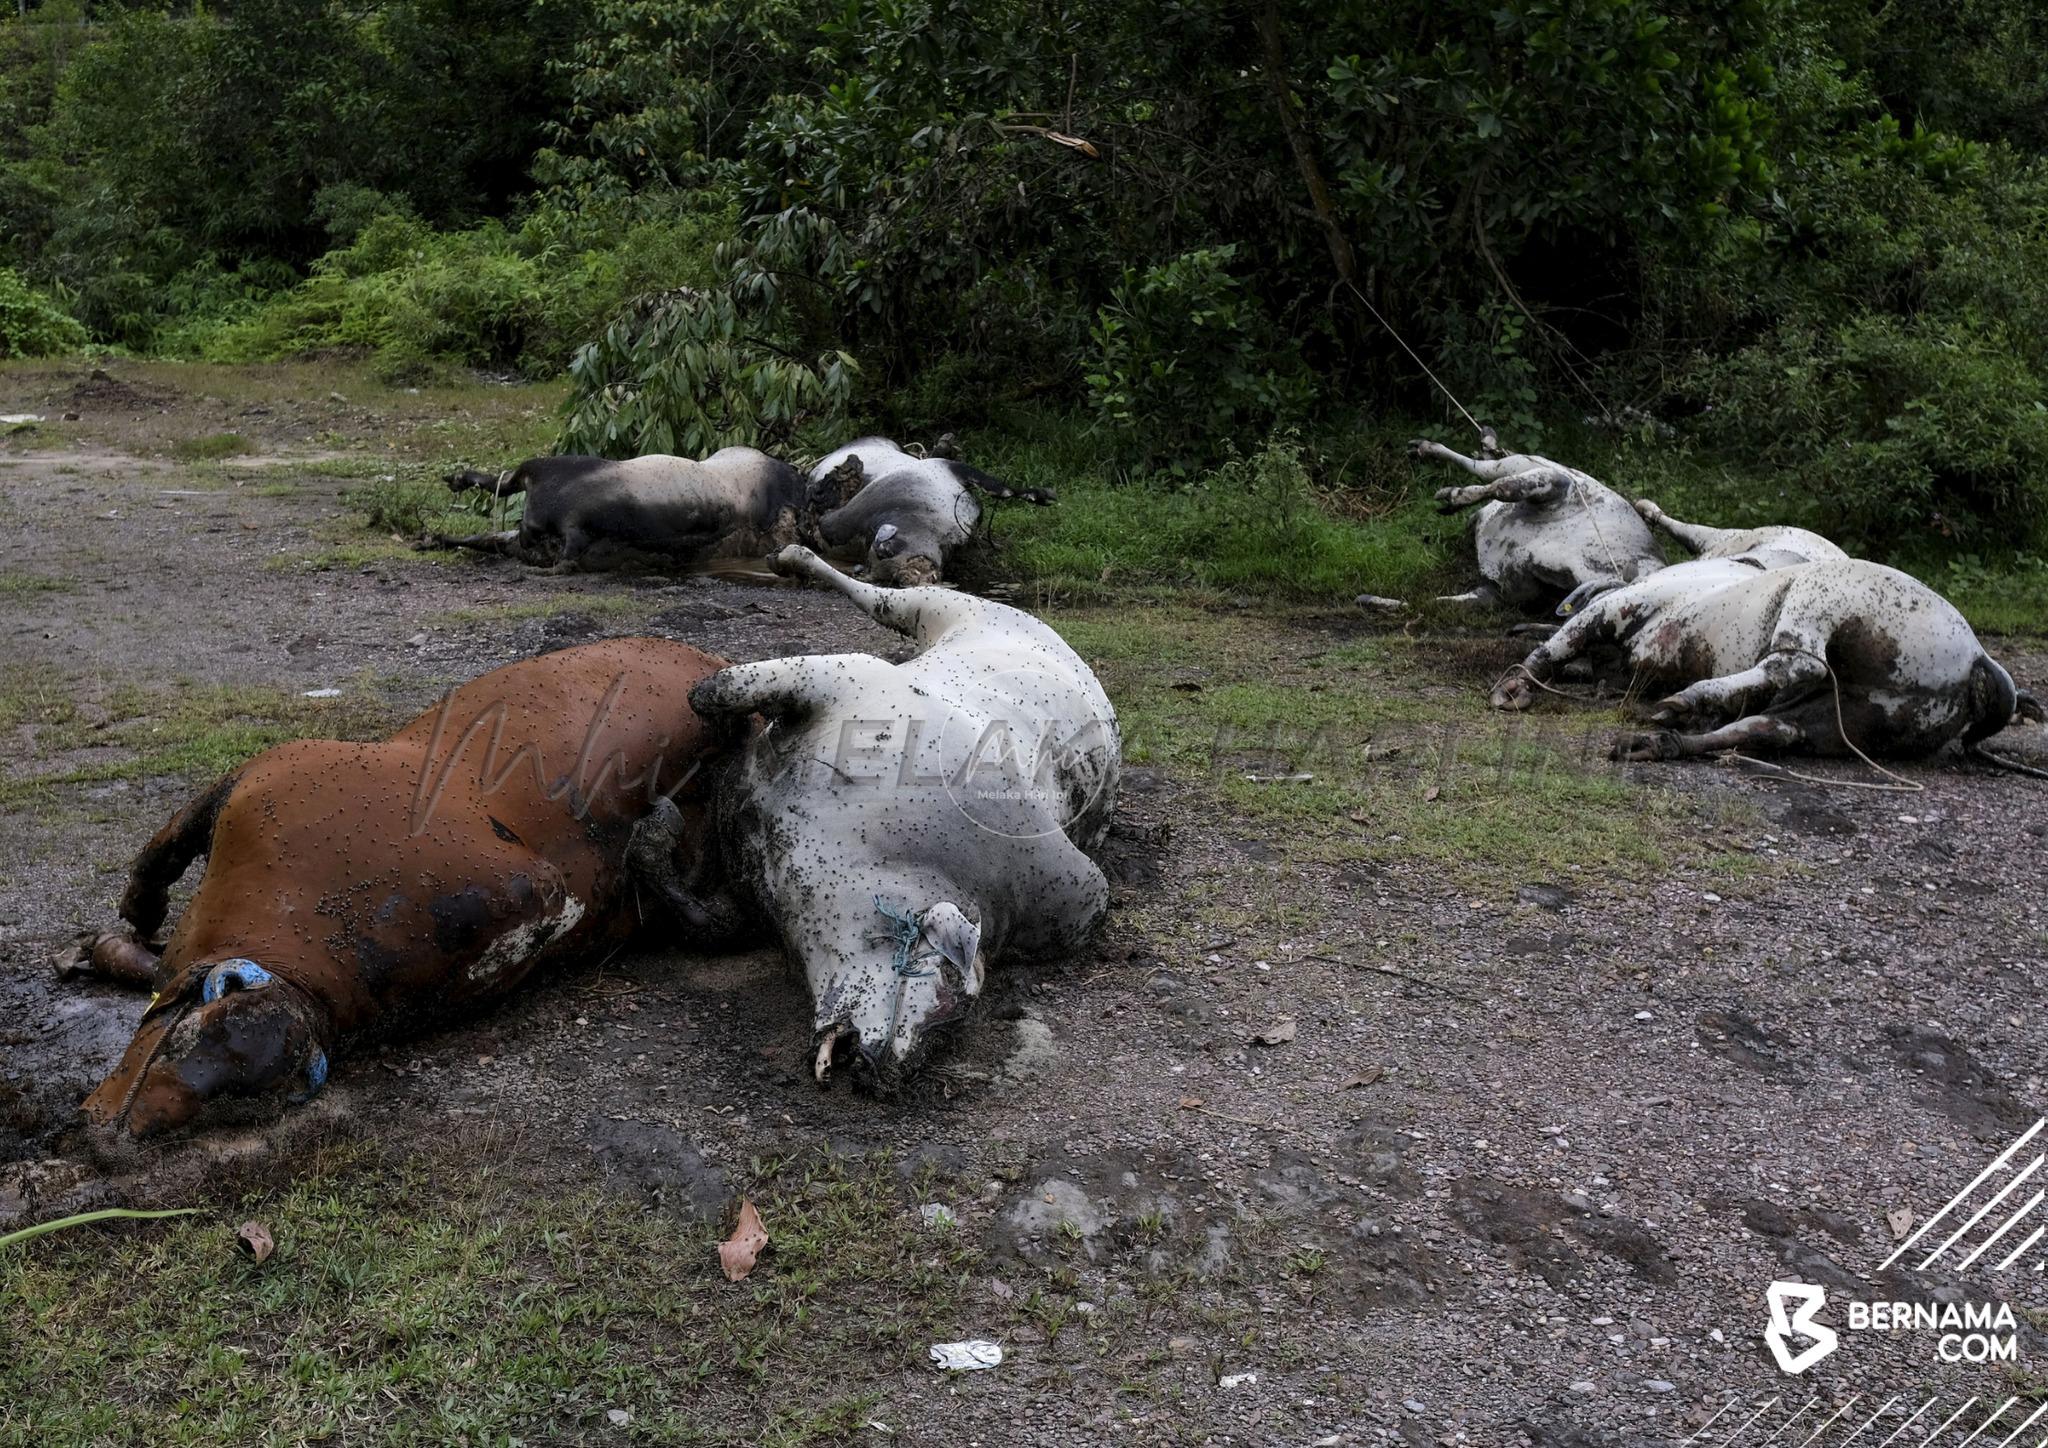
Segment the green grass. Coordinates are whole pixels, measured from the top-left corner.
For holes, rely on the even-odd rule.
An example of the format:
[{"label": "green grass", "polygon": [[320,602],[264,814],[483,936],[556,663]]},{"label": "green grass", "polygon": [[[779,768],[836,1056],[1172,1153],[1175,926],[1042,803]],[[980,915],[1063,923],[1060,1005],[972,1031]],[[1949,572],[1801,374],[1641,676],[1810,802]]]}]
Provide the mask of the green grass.
[{"label": "green grass", "polygon": [[1750,867],[1750,856],[1721,851],[1691,797],[1636,782],[1606,758],[1607,741],[1624,720],[1614,708],[1583,704],[1569,712],[1513,718],[1488,711],[1484,693],[1516,649],[1498,640],[1419,639],[1395,633],[1341,642],[1288,614],[1246,611],[1222,614],[1127,604],[1122,609],[1057,611],[1048,619],[1097,671],[1119,712],[1129,763],[1157,766],[1210,790],[1225,816],[1278,827],[1290,855],[1328,860],[1423,858],[1497,889],[1555,876],[1566,865],[1627,878],[1648,877],[1683,861],[1736,870]]},{"label": "green grass", "polygon": [[75,580],[0,570],[0,597],[22,598],[44,593],[75,592],[80,585]]},{"label": "green grass", "polygon": [[[585,1189],[564,1191],[503,1174],[480,1149],[475,1163],[360,1167],[346,1151],[328,1154],[294,1186],[227,1203],[192,1221],[53,1236],[0,1254],[0,1442],[293,1443],[315,1438],[406,1443],[604,1440],[621,1442],[798,1444],[842,1440],[874,1414],[881,1383],[922,1365],[929,1342],[963,1336],[962,1300],[978,1255],[959,1234],[923,1232],[887,1159],[830,1157],[755,1165],[743,1173],[772,1243],[750,1279],[729,1284],[717,1270],[718,1225],[676,1218]],[[234,1224],[248,1216],[267,1223],[279,1247],[261,1266],[234,1251]],[[606,1416],[615,1409],[632,1415],[621,1429]]]},{"label": "green grass", "polygon": [[229,432],[176,440],[171,444],[170,451],[175,458],[187,462],[215,461],[255,451],[255,444],[248,438],[238,433]]},{"label": "green grass", "polygon": [[[119,683],[106,688],[47,667],[19,669],[0,688],[0,730],[32,729],[29,768],[16,778],[0,782],[0,805],[31,800],[55,786],[172,775],[208,780],[275,744],[306,737],[361,739],[379,736],[391,722],[391,711],[370,681],[359,679],[338,698],[315,700],[275,688]],[[71,760],[55,768],[37,769],[36,764],[85,751],[105,756]]]}]

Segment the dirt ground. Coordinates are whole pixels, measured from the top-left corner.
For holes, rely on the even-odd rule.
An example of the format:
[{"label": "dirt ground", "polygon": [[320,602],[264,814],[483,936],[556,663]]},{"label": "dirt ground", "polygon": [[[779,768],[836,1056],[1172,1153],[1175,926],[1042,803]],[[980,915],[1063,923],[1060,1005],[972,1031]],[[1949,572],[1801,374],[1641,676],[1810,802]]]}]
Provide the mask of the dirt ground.
[{"label": "dirt ground", "polygon": [[[1758,779],[1718,765],[1640,767],[1622,777],[1670,828],[1713,836],[1716,851],[1613,877],[1545,844],[1553,827],[1524,818],[1535,855],[1518,871],[1467,870],[1385,847],[1346,854],[1265,814],[1244,814],[1201,772],[1152,761],[1128,769],[1110,854],[1115,909],[1091,956],[997,971],[979,1015],[899,1101],[815,1087],[807,1076],[809,1006],[801,982],[770,949],[701,959],[652,944],[563,973],[477,1021],[341,1063],[325,1096],[281,1125],[410,1142],[423,1154],[455,1123],[516,1123],[536,1184],[597,1181],[654,1210],[720,1216],[742,1163],[772,1152],[877,1153],[926,1169],[981,1258],[955,1335],[979,1336],[1018,1289],[1048,1280],[1112,1323],[1079,1352],[1020,1326],[996,1371],[941,1377],[916,1344],[878,1343],[865,1371],[882,1400],[860,1442],[1672,1443],[1842,1440],[1892,1400],[1858,1442],[1880,1443],[1934,1394],[1904,1444],[1964,1408],[1944,1442],[2018,1398],[1981,1442],[1996,1443],[2048,1394],[2048,1298],[2035,1271],[1877,1271],[1895,1243],[1887,1212],[1933,1213],[2042,1113],[2048,1057],[2038,998],[2048,975],[2048,784],[1940,764],[1905,767],[1912,795],[1844,787],[1868,771],[1814,764],[1820,783]],[[402,719],[454,682],[534,652],[611,634],[658,633],[738,659],[901,645],[818,591],[725,579],[540,576],[511,563],[429,558],[362,532],[347,501],[379,465],[441,461],[536,428],[547,403],[514,390],[354,402],[313,372],[201,374],[114,366],[111,379],[55,368],[0,371],[0,413],[42,412],[49,422],[0,439],[0,656],[12,688],[65,694],[63,748],[40,747],[34,706],[14,711],[0,834],[0,1230],[88,1199],[162,1203],[201,1194],[222,1151],[262,1156],[266,1133],[182,1146],[113,1181],[76,1167],[68,1114],[120,1052],[142,1003],[110,987],[58,985],[48,961],[77,931],[111,924],[128,857],[202,779],[151,770],[148,737],[120,717],[167,689],[292,699],[331,688],[336,720]],[[1844,1332],[1841,1350],[1799,1378],[1780,1374],[1764,1347],[1765,1289],[1776,1278],[1816,1283],[1842,1298],[2010,1301],[2019,1361],[1982,1367],[1939,1362],[1933,1333]],[[1482,714],[1492,646],[1444,650],[1404,688]],[[1305,655],[1357,640],[1360,621],[1283,619],[1244,609],[1221,625]],[[237,430],[248,449],[218,462],[183,461],[177,444]],[[2022,685],[2048,687],[2040,645],[1999,642]],[[2048,761],[2041,729],[2000,741],[2011,755]],[[601,1439],[604,1425],[552,1424],[539,1440]],[[98,709],[119,742],[91,742]],[[1387,789],[1446,788],[1406,774]]]}]

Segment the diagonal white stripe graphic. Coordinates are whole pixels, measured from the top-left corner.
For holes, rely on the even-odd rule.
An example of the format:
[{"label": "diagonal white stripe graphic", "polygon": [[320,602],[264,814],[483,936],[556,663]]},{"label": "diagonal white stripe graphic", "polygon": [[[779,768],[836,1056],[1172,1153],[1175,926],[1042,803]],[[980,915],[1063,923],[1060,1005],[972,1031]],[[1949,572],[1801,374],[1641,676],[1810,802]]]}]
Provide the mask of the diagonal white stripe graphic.
[{"label": "diagonal white stripe graphic", "polygon": [[1966,1257],[1957,1267],[1958,1271],[1966,1269],[1979,1257],[2022,1220],[2048,1196],[2048,1192],[2036,1191],[2029,1200],[1989,1237]]},{"label": "diagonal white stripe graphic", "polygon": [[2035,1229],[2012,1253],[1998,1263],[1993,1270],[2002,1272],[2035,1244],[2048,1230],[2048,1226]]},{"label": "diagonal white stripe graphic", "polygon": [[2003,1415],[2017,1400],[2016,1395],[1999,1406],[1985,1422],[1967,1436],[1957,1448],[1967,1448],[1968,1444],[1975,1441],[1980,1435]]},{"label": "diagonal white stripe graphic", "polygon": [[1877,1448],[1884,1448],[1895,1440],[1938,1400],[1938,1396],[1932,1397],[1911,1415],[1890,1435],[1879,1444]]},{"label": "diagonal white stripe graphic", "polygon": [[1799,1448],[1806,1448],[1822,1435],[1834,1423],[1843,1416],[1853,1404],[1863,1396],[1859,1393],[1854,1395],[1839,1408],[1805,1439],[1801,1441]]},{"label": "diagonal white stripe graphic", "polygon": [[1969,1196],[1986,1180],[2003,1167],[2048,1123],[2048,1118],[2040,1118],[1985,1168],[1961,1191],[1900,1244],[1898,1248],[1879,1265],[1877,1271],[1883,1271],[1919,1241],[1932,1227]]},{"label": "diagonal white stripe graphic", "polygon": [[1819,1402],[1817,1394],[1782,1423],[1758,1447],[1765,1448],[1769,1444],[1774,1442],[1801,1417]]},{"label": "diagonal white stripe graphic", "polygon": [[1690,1448],[1707,1429],[1740,1400],[1739,1398],[1731,1398],[1689,1437],[1681,1444],[1679,1448]]},{"label": "diagonal white stripe graphic", "polygon": [[1780,1397],[1774,1395],[1754,1414],[1736,1429],[1735,1433],[1725,1440],[1724,1448],[1735,1443],[1748,1428],[1780,1401]]},{"label": "diagonal white stripe graphic", "polygon": [[2048,1402],[2044,1402],[2034,1413],[2027,1418],[2004,1439],[2000,1443],[1996,1448],[2006,1448],[2023,1432],[2048,1411]]},{"label": "diagonal white stripe graphic", "polygon": [[1843,1442],[1843,1448],[1850,1442],[1878,1421],[1898,1400],[1898,1396],[1894,1395],[1882,1405],[1860,1426],[1853,1430]]},{"label": "diagonal white stripe graphic", "polygon": [[1978,1397],[1974,1396],[1969,1399],[1931,1434],[1922,1440],[1923,1443],[1931,1443],[1937,1439],[1960,1417],[1979,1401]]},{"label": "diagonal white stripe graphic", "polygon": [[1924,1270],[1946,1250],[1975,1226],[2012,1192],[2025,1182],[2042,1166],[2044,1158],[2037,1156],[2034,1161],[1981,1207],[1924,1260],[1919,1265],[1919,1270]]}]

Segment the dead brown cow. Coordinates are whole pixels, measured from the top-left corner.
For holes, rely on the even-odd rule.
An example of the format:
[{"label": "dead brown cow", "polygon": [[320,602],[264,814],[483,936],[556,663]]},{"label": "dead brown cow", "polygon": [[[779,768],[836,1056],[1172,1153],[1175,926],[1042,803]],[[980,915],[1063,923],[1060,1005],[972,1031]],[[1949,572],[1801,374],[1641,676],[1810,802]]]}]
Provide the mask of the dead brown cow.
[{"label": "dead brown cow", "polygon": [[[464,685],[381,744],[307,740],[272,748],[223,778],[176,815],[139,854],[119,910],[134,932],[82,940],[70,966],[151,986],[157,992],[120,1064],[82,1108],[103,1147],[188,1125],[211,1103],[237,1099],[263,1110],[319,1090],[333,1055],[362,1040],[407,1032],[506,992],[544,965],[622,939],[636,924],[633,859],[674,855],[648,874],[649,891],[703,943],[730,930],[731,918],[680,893],[678,885],[707,887],[714,873],[707,825],[711,767],[729,742],[689,709],[689,691],[726,662],[672,641],[622,638],[573,648],[501,668]],[[203,853],[206,873],[160,956],[150,942],[168,915],[168,887]],[[681,807],[640,829],[661,794]]]}]

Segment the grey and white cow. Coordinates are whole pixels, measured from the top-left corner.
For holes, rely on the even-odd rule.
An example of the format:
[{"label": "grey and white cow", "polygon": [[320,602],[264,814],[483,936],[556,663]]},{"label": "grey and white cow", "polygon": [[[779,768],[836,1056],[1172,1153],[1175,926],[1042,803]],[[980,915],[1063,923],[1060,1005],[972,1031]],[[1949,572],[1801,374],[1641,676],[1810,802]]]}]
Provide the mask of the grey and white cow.
[{"label": "grey and white cow", "polygon": [[1663,696],[1650,717],[1658,731],[1624,735],[1614,753],[1629,759],[1670,759],[1739,748],[1778,749],[1893,757],[1927,756],[1958,739],[1970,750],[2020,716],[2040,721],[2042,709],[1983,648],[1966,621],[1947,601],[1908,574],[1864,560],[1836,558],[1773,568],[1747,554],[1678,564],[1593,600],[1497,685],[1490,700],[1497,709],[1527,709],[1539,688],[1576,659],[1591,659],[1599,671]]},{"label": "grey and white cow", "polygon": [[953,438],[948,433],[930,457],[915,457],[887,438],[865,436],[820,459],[809,475],[811,508],[818,514],[817,530],[825,551],[838,559],[864,561],[870,581],[884,585],[917,586],[939,583],[954,552],[971,539],[982,514],[976,491],[998,498],[1020,497],[1039,504],[1052,504],[1054,496],[1042,490],[1018,490],[950,456]]},{"label": "grey and white cow", "polygon": [[[1440,597],[1439,602],[1478,606],[1549,607],[1579,590],[1626,585],[1666,563],[1646,523],[1624,498],[1587,474],[1536,455],[1511,454],[1493,458],[1470,458],[1429,439],[1411,442],[1413,456],[1450,462],[1480,479],[1479,483],[1441,489],[1435,495],[1441,511],[1451,512],[1482,503],[1472,528],[1481,583],[1465,593]],[[1358,606],[1392,611],[1406,608],[1402,601],[1368,594],[1357,597]]]},{"label": "grey and white cow", "polygon": [[891,1090],[925,1049],[933,1028],[960,1015],[981,989],[989,963],[1008,952],[1039,954],[1072,950],[1092,932],[1108,905],[1108,884],[1087,852],[1101,844],[1114,807],[1121,760],[1116,715],[1093,673],[1050,627],[1020,610],[952,590],[924,587],[889,591],[847,577],[802,546],[778,554],[776,567],[834,587],[875,620],[914,638],[918,652],[902,665],[863,654],[794,657],[731,666],[699,684],[692,706],[712,720],[757,713],[767,720],[723,789],[720,832],[730,867],[806,971],[815,1006],[815,1073],[821,1081],[848,1055],[860,1080]]},{"label": "grey and white cow", "polygon": [[795,539],[806,490],[804,477],[789,465],[751,448],[727,447],[700,461],[658,453],[622,460],[576,455],[534,457],[499,475],[463,469],[446,480],[455,492],[481,488],[499,494],[525,493],[524,512],[518,529],[436,540],[442,545],[509,553],[523,561],[564,571],[636,555],[687,567],[713,554],[764,554]]}]

